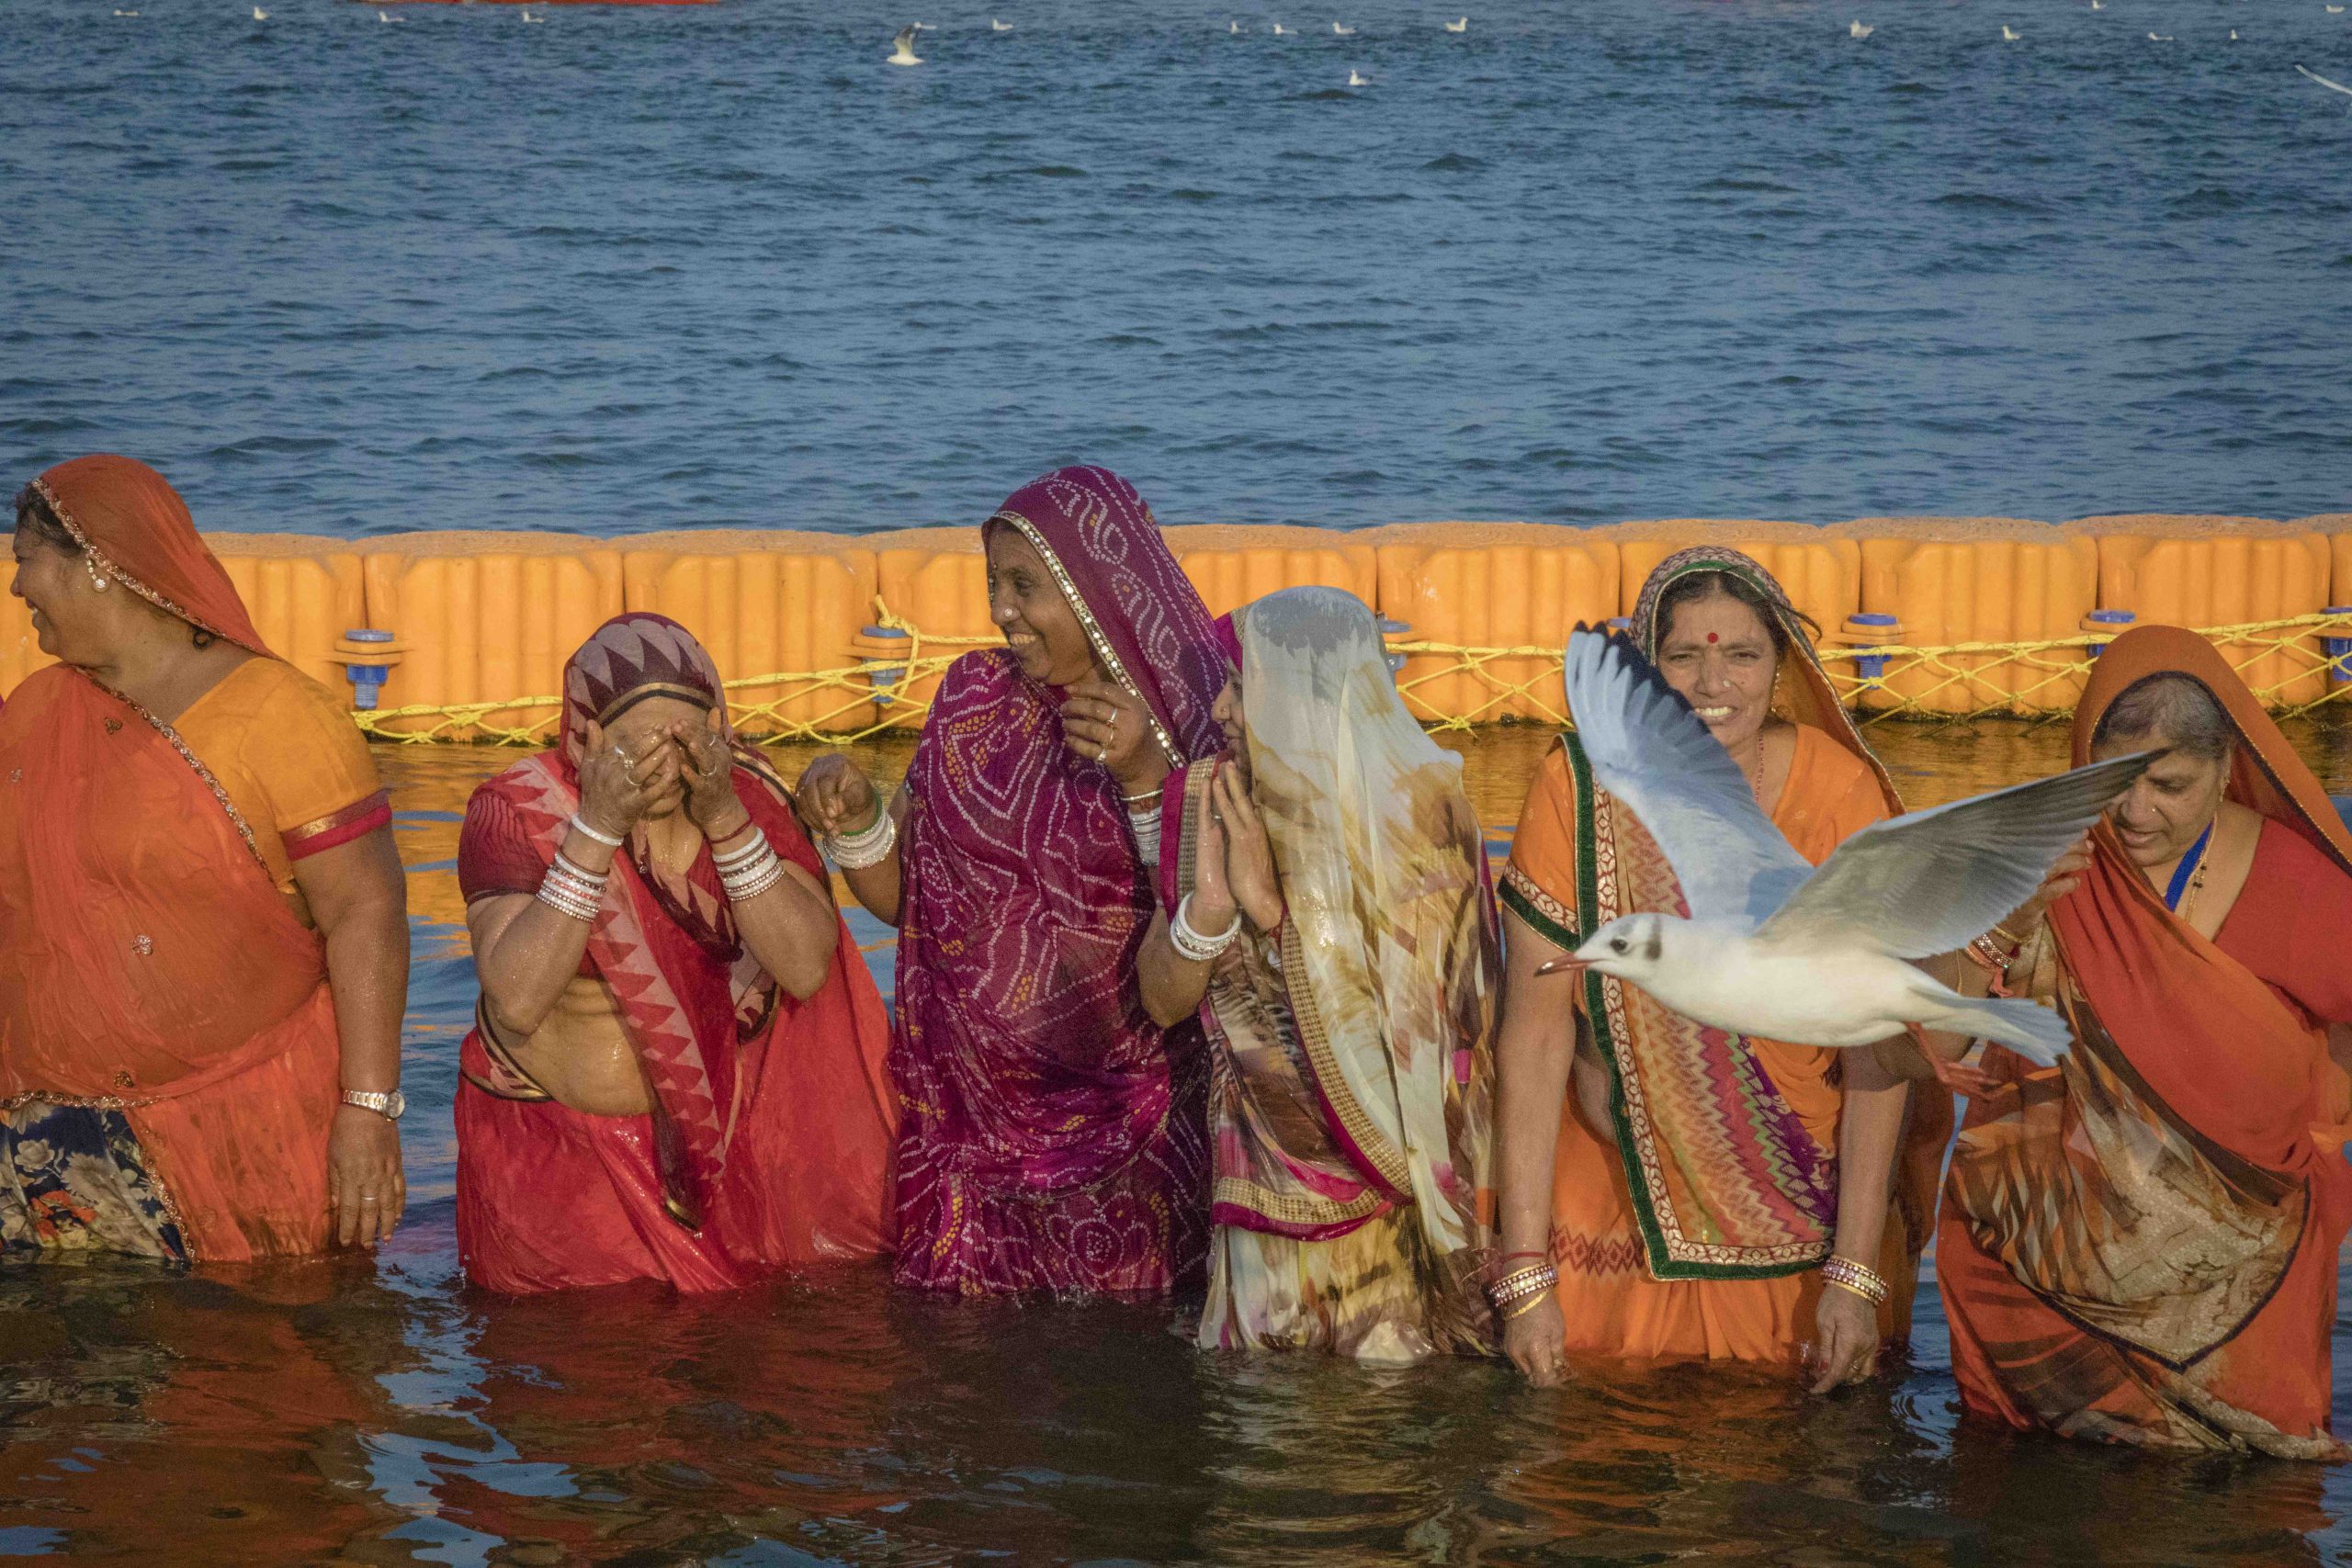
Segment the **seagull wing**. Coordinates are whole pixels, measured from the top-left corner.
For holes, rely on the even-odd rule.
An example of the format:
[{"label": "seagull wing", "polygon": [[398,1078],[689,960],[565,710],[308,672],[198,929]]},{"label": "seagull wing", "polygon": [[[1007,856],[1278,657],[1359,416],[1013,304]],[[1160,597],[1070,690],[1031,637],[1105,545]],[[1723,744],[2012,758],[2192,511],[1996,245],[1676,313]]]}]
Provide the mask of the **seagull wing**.
[{"label": "seagull wing", "polygon": [[2154,760],[2154,753],[2134,753],[2054,776],[1873,824],[1849,837],[1756,934],[1755,941],[1796,948],[1859,948],[1914,960],[1962,948],[2022,904],[2039,888],[2052,865]]},{"label": "seagull wing", "polygon": [[2325,87],[2340,93],[2352,95],[2352,88],[2310,71],[2299,63],[2294,68],[2300,73],[2314,82]]},{"label": "seagull wing", "polygon": [[901,51],[911,52],[917,35],[917,27],[910,25],[902,28],[893,39],[894,48]]},{"label": "seagull wing", "polygon": [[1813,871],[1764,814],[1741,770],[1679,695],[1629,642],[1579,626],[1570,636],[1565,663],[1566,695],[1580,743],[1600,784],[1631,808],[1668,858],[1694,918],[1735,922],[1751,929],[1774,913]]}]

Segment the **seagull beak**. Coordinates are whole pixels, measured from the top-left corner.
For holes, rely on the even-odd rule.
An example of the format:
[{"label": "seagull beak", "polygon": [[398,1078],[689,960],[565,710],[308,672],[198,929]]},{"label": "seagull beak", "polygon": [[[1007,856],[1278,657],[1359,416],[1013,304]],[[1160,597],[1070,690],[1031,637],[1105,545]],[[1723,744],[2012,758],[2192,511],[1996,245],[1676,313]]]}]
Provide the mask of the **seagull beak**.
[{"label": "seagull beak", "polygon": [[1540,965],[1534,972],[1536,978],[1557,973],[1577,974],[1589,968],[1593,961],[1572,955],[1549,961]]}]

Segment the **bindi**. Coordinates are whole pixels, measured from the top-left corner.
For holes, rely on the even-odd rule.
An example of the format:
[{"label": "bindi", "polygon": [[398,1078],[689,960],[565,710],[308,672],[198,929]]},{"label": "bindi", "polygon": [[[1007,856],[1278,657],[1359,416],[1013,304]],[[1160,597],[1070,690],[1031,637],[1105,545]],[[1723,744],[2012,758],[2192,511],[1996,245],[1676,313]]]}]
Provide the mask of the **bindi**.
[{"label": "bindi", "polygon": [[1713,645],[1719,642],[1719,635],[1713,632],[1708,632],[1705,638],[1707,644]]}]

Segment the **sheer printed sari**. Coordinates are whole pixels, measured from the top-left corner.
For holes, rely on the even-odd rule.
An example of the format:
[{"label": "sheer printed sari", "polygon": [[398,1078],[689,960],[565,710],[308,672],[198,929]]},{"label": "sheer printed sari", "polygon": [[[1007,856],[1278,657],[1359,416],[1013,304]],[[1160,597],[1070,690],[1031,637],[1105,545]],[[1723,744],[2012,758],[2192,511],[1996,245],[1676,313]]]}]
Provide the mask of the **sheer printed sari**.
[{"label": "sheer printed sari", "polygon": [[[1640,988],[1588,973],[1578,999],[1609,1084],[1610,1128],[1589,1129],[1571,1093],[1555,1145],[1553,1250],[1571,1352],[1638,1359],[1709,1359],[1792,1361],[1800,1358],[1837,1224],[1837,1139],[1842,1097],[1838,1052],[1724,1033],[1670,1012]],[[1686,911],[1680,889],[1663,854],[1637,819],[1595,785],[1572,732],[1548,755],[1528,796],[1500,892],[1502,904],[1551,942],[1570,951],[1607,920],[1638,910]],[[1773,707],[1797,725],[1795,758],[1772,818],[1798,852],[1818,863],[1851,833],[1902,808],[1890,782],[1840,706],[1780,584],[1749,557],[1708,546],[1670,556],[1644,586],[1631,634],[1647,656],[1657,657],[1657,607],[1671,582],[1690,572],[1739,575],[1772,605],[1789,639]],[[1889,1338],[1906,1337],[1919,1254],[1930,1228],[1938,1166],[1951,1125],[1951,1097],[1936,1083],[1916,1086],[1878,1269],[1894,1288],[1881,1325]]]},{"label": "sheer printed sari", "polygon": [[[207,633],[255,653],[179,718],[193,732],[209,724],[210,760],[170,724],[70,664],[44,668],[21,683],[0,717],[0,1225],[10,1247],[96,1247],[212,1262],[316,1252],[329,1244],[327,1145],[338,1096],[340,1051],[322,938],[305,922],[285,866],[388,824],[390,816],[358,736],[322,689],[275,661],[180,499],[158,473],[129,458],[100,455],[56,466],[34,488],[86,551],[94,572]],[[250,775],[241,746],[256,734],[296,772]],[[280,813],[287,802],[326,799],[334,807],[300,822]],[[305,746],[334,752],[311,780]],[[253,711],[214,712],[239,693]]]},{"label": "sheer printed sari", "polygon": [[[659,1278],[685,1292],[739,1287],[764,1268],[874,1256],[890,1245],[890,1166],[896,1108],[884,1066],[888,1023],[878,992],[845,926],[839,923],[832,969],[822,987],[803,1002],[784,994],[741,942],[707,844],[681,879],[655,867],[641,826],[613,862],[612,885],[592,927],[582,972],[604,982],[652,1095],[653,1110],[639,1116],[594,1116],[557,1103],[518,1066],[482,1013],[460,1049],[458,1221],[461,1261],[473,1280],[510,1294]],[[476,790],[460,839],[459,878],[467,898],[535,893],[577,809],[585,731],[649,693],[724,708],[723,686],[709,656],[684,628],[661,615],[635,612],[608,621],[566,664],[560,746],[508,769]],[[823,882],[825,874],[772,767],[728,728],[735,793],[778,854]]]},{"label": "sheer printed sari", "polygon": [[[1499,942],[1479,826],[1462,788],[1460,759],[1437,748],[1401,706],[1370,611],[1339,591],[1305,587],[1262,598],[1238,615],[1252,797],[1263,815],[1286,905],[1278,932],[1245,932],[1215,964],[1200,1016],[1210,1043],[1213,1236],[1209,1295],[1197,1336],[1203,1348],[1317,1348],[1390,1361],[1487,1346],[1490,1314],[1473,1278],[1490,1230],[1493,994],[1500,974]],[[1198,765],[1181,771],[1164,795],[1159,894],[1170,914],[1194,880],[1197,801],[1214,773]]]},{"label": "sheer printed sari", "polygon": [[[1160,1031],[1144,1011],[1134,967],[1153,902],[1114,778],[1063,744],[1060,690],[1024,678],[1008,650],[967,653],[945,675],[906,779],[910,801],[901,831],[902,903],[892,1068],[907,1102],[899,1145],[900,1284],[969,1294],[1013,1292],[1163,1292],[1201,1268],[1207,1236],[1204,1111],[1206,1068],[1196,1022]],[[1228,670],[1205,610],[1134,488],[1102,468],[1072,468],[1035,479],[1009,499],[988,525],[1017,529],[1039,551],[1084,628],[1102,669],[1144,704],[1156,745],[1171,767],[1216,753],[1223,740],[1210,712]]]},{"label": "sheer printed sari", "polygon": [[1997,1047],[1986,1054],[1999,1088],[1973,1100],[1953,1154],[1938,1238],[1938,1271],[1951,1324],[1954,1369],[1967,1409],[2021,1427],[2141,1446],[2330,1459],[2341,1453],[2328,1428],[2338,1247],[2352,1219],[2352,1174],[2340,1152],[2352,1115],[2352,1087],[2326,1052],[2325,1025],[2352,1019],[2352,974],[2342,943],[2352,924],[2352,841],[2313,777],[2216,649],[2194,633],[2154,626],[2126,632],[2100,657],[2075,718],[2075,763],[2086,762],[2100,715],[2133,682],[2161,671],[2193,676],[2222,705],[2240,742],[2226,795],[2266,818],[2251,874],[2212,942],[2175,916],[2103,823],[2094,833],[2095,863],[2012,970],[2070,1021],[2078,1045],[2056,1068],[2041,1069]]}]

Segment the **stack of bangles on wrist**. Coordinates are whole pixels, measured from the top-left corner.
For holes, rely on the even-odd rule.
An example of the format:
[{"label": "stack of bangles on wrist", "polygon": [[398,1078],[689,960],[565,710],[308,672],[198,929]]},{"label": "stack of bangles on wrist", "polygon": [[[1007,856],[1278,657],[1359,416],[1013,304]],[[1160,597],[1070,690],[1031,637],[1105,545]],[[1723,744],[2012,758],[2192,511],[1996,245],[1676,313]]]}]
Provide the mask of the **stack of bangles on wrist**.
[{"label": "stack of bangles on wrist", "polygon": [[1121,797],[1127,810],[1129,825],[1136,842],[1137,862],[1148,867],[1156,867],[1159,863],[1161,844],[1161,818],[1159,807],[1161,793],[1158,787]]},{"label": "stack of bangles on wrist", "polygon": [[1180,902],[1169,927],[1170,940],[1180,956],[1193,962],[1204,963],[1214,961],[1233,942],[1241,929],[1242,918],[1238,908],[1229,927],[1222,933],[1213,936],[1203,935],[1189,920],[1189,911],[1192,895],[1187,893]]},{"label": "stack of bangles on wrist", "polygon": [[895,852],[899,829],[894,818],[886,804],[879,808],[874,823],[854,833],[828,836],[822,844],[828,855],[842,871],[862,871],[879,865]]},{"label": "stack of bangles on wrist", "polygon": [[1508,1273],[1486,1287],[1488,1299],[1498,1317],[1506,1322],[1531,1310],[1547,1297],[1557,1283],[1557,1269],[1544,1254],[1535,1252],[1506,1253],[1504,1262],[1515,1258],[1537,1258],[1544,1260]]},{"label": "stack of bangles on wrist", "polygon": [[593,922],[598,911],[609,874],[592,873],[578,865],[559,849],[542,881],[537,897],[561,915],[585,922]]},{"label": "stack of bangles on wrist", "polygon": [[[760,828],[747,820],[746,826],[712,845],[714,861],[729,902],[741,904],[775,886],[785,875],[785,865]],[[720,847],[731,843],[733,848]]]},{"label": "stack of bangles on wrist", "polygon": [[2007,994],[2006,984],[2007,970],[2022,951],[2023,940],[2013,936],[1996,923],[1990,931],[1973,940],[1962,950],[1965,956],[1987,975],[1992,993],[2002,997]]},{"label": "stack of bangles on wrist", "polygon": [[1886,1280],[1868,1267],[1845,1258],[1833,1255],[1824,1260],[1820,1271],[1826,1282],[1860,1295],[1874,1305],[1884,1304],[1891,1290]]}]

